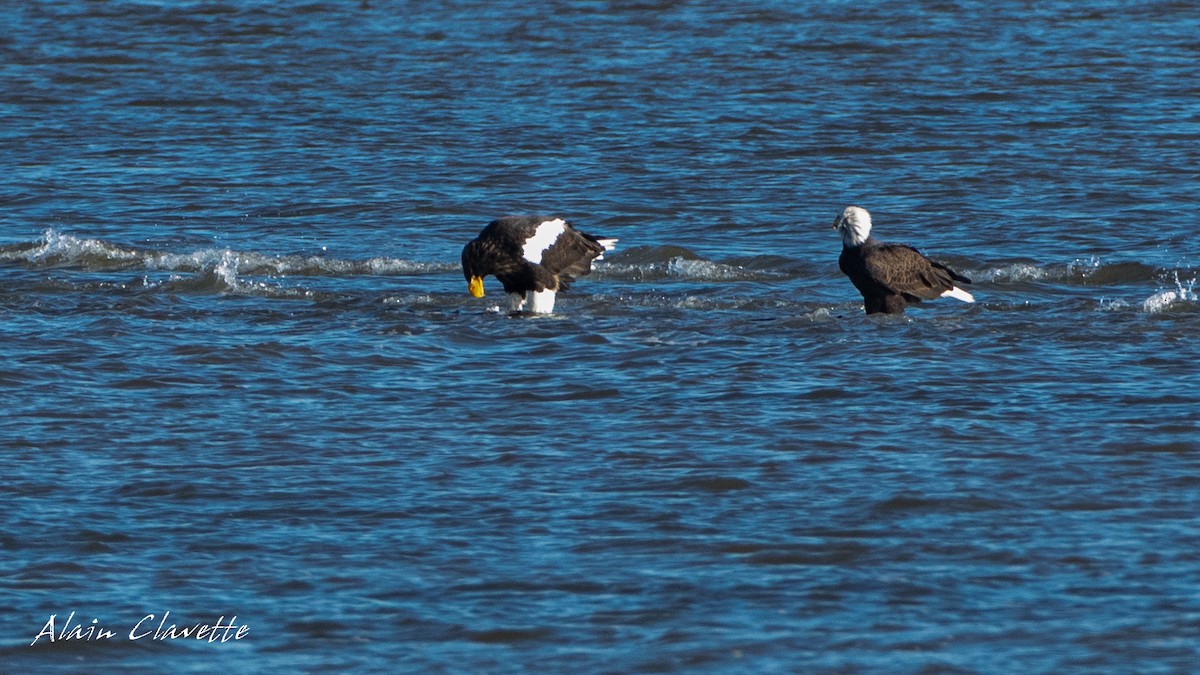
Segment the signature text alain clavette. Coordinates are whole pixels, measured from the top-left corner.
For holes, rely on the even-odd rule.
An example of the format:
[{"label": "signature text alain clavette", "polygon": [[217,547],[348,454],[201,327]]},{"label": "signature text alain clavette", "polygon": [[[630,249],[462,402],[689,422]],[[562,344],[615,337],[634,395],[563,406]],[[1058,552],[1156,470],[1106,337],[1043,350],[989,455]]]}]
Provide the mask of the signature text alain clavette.
[{"label": "signature text alain clavette", "polygon": [[[224,643],[244,639],[249,631],[249,625],[238,624],[236,615],[226,622],[223,615],[212,624],[202,623],[178,625],[174,623],[168,623],[170,612],[166,611],[159,617],[154,614],[146,614],[128,631],[127,640],[148,639],[153,640],[194,639],[200,641]],[[91,641],[106,640],[117,637],[118,633],[103,626],[94,617],[88,625],[75,621],[75,614],[73,610],[63,622],[56,623],[57,615],[51,614],[47,622],[29,645],[33,646],[43,639],[51,643],[61,641]]]}]

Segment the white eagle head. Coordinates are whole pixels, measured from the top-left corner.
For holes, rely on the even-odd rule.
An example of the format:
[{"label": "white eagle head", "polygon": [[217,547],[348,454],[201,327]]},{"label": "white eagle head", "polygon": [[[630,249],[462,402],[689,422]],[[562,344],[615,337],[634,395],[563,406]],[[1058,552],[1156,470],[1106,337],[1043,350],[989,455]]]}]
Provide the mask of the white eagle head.
[{"label": "white eagle head", "polygon": [[866,241],[870,234],[872,225],[870,215],[867,210],[857,206],[849,206],[835,219],[833,227],[841,235],[844,245],[850,247],[860,246]]}]

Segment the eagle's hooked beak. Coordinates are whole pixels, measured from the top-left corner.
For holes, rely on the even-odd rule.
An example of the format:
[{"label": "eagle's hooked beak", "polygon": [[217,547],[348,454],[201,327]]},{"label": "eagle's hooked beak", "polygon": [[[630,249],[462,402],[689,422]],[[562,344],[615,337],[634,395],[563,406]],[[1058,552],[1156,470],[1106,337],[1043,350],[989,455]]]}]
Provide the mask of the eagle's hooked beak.
[{"label": "eagle's hooked beak", "polygon": [[469,292],[473,297],[478,298],[484,297],[483,277],[473,276],[469,279],[468,288]]}]

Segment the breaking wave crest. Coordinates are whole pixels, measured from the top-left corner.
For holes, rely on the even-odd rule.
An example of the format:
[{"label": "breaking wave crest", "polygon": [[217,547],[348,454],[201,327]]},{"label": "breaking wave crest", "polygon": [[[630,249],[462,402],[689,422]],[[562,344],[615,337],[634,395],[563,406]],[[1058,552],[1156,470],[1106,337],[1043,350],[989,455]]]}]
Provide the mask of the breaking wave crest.
[{"label": "breaking wave crest", "polygon": [[412,275],[444,272],[457,269],[457,265],[440,264],[379,257],[363,260],[349,260],[323,256],[273,255],[218,248],[207,248],[185,253],[123,247],[97,239],[83,238],[48,229],[39,242],[0,247],[0,261],[21,263],[36,268],[76,267],[91,271],[138,270],[189,273],[213,273],[223,277],[222,270],[234,270],[235,274],[254,276],[293,276]]},{"label": "breaking wave crest", "polygon": [[1078,259],[1065,263],[1038,264],[1031,262],[1013,262],[982,269],[967,269],[963,270],[977,283],[996,283],[1000,284],[1030,282],[1046,282],[1088,286],[1155,281],[1162,275],[1162,269],[1136,262],[1105,263],[1095,256],[1085,259]]},{"label": "breaking wave crest", "polygon": [[637,281],[678,280],[727,282],[768,280],[781,278],[786,275],[783,271],[708,260],[685,248],[674,246],[656,246],[652,247],[636,247],[618,253],[596,269],[599,276]]}]

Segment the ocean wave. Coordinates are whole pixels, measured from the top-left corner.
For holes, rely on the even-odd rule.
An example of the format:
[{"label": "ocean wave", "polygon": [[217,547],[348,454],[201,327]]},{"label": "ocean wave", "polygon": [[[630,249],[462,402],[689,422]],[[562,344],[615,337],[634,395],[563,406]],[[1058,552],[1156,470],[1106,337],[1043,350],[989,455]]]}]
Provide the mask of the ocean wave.
[{"label": "ocean wave", "polygon": [[614,256],[595,267],[599,278],[615,278],[636,281],[653,281],[674,279],[696,281],[759,281],[781,278],[785,276],[782,272],[770,269],[754,268],[738,264],[708,260],[685,248],[676,246],[656,246],[652,247],[635,247]]},{"label": "ocean wave", "polygon": [[783,275],[774,274],[769,271],[753,270],[744,267],[711,261],[675,258],[663,263],[645,263],[633,265],[617,262],[608,263],[596,268],[596,277],[601,278],[610,278],[641,282],[677,279],[679,280],[732,282],[741,281],[760,281],[778,278]]},{"label": "ocean wave", "polygon": [[1081,258],[1064,263],[1039,264],[1031,262],[1014,262],[981,269],[963,268],[964,273],[977,283],[995,283],[1000,284],[1034,282],[1060,283],[1069,285],[1096,286],[1129,283],[1141,283],[1161,280],[1163,273],[1162,268],[1138,262],[1124,262],[1106,263],[1096,256]]},{"label": "ocean wave", "polygon": [[[0,263],[21,265],[34,270],[72,269],[99,273],[136,271],[144,288],[174,293],[216,293],[245,294],[279,298],[318,299],[327,292],[302,287],[301,282],[280,282],[287,278],[340,278],[360,276],[460,275],[458,261],[424,262],[385,257],[354,260],[322,255],[276,255],[214,247],[182,252],[120,245],[100,239],[80,237],[48,228],[38,240],[0,246]],[[1031,284],[1091,288],[1125,285],[1159,289],[1152,294],[1129,297],[1128,288],[1117,294],[1103,293],[1099,308],[1110,311],[1137,308],[1147,313],[1200,310],[1194,285],[1200,271],[1184,268],[1169,270],[1138,262],[1107,262],[1095,256],[1050,264],[1018,259],[981,267],[958,261],[950,263],[971,277],[976,284],[1013,285]],[[595,281],[613,280],[635,284],[668,281],[720,284],[735,282],[774,282],[839,276],[835,260],[806,261],[784,256],[764,256],[711,260],[681,246],[659,245],[624,248],[596,266]],[[715,309],[738,305],[740,301],[723,296],[713,300],[702,294],[671,299],[682,307]]]},{"label": "ocean wave", "polygon": [[394,258],[377,257],[364,260],[350,260],[324,256],[270,255],[249,251],[236,251],[225,248],[208,248],[182,253],[124,247],[97,239],[77,237],[48,228],[38,242],[0,247],[0,261],[21,263],[36,268],[78,267],[90,271],[104,271],[137,269],[183,273],[215,272],[219,277],[232,268],[236,274],[251,276],[294,276],[327,277],[368,275],[377,276],[394,276],[439,273],[458,270],[458,264],[420,262]]},{"label": "ocean wave", "polygon": [[248,295],[276,299],[291,299],[318,300],[327,295],[302,287],[289,287],[244,275],[242,271],[242,255],[231,251],[224,251],[215,263],[201,267],[191,274],[171,273],[167,279],[155,280],[143,276],[142,282],[146,288],[168,293],[205,295],[210,294]]},{"label": "ocean wave", "polygon": [[968,273],[974,283],[1004,283],[1041,280],[1047,278],[1048,271],[1031,263],[1014,263]]}]

